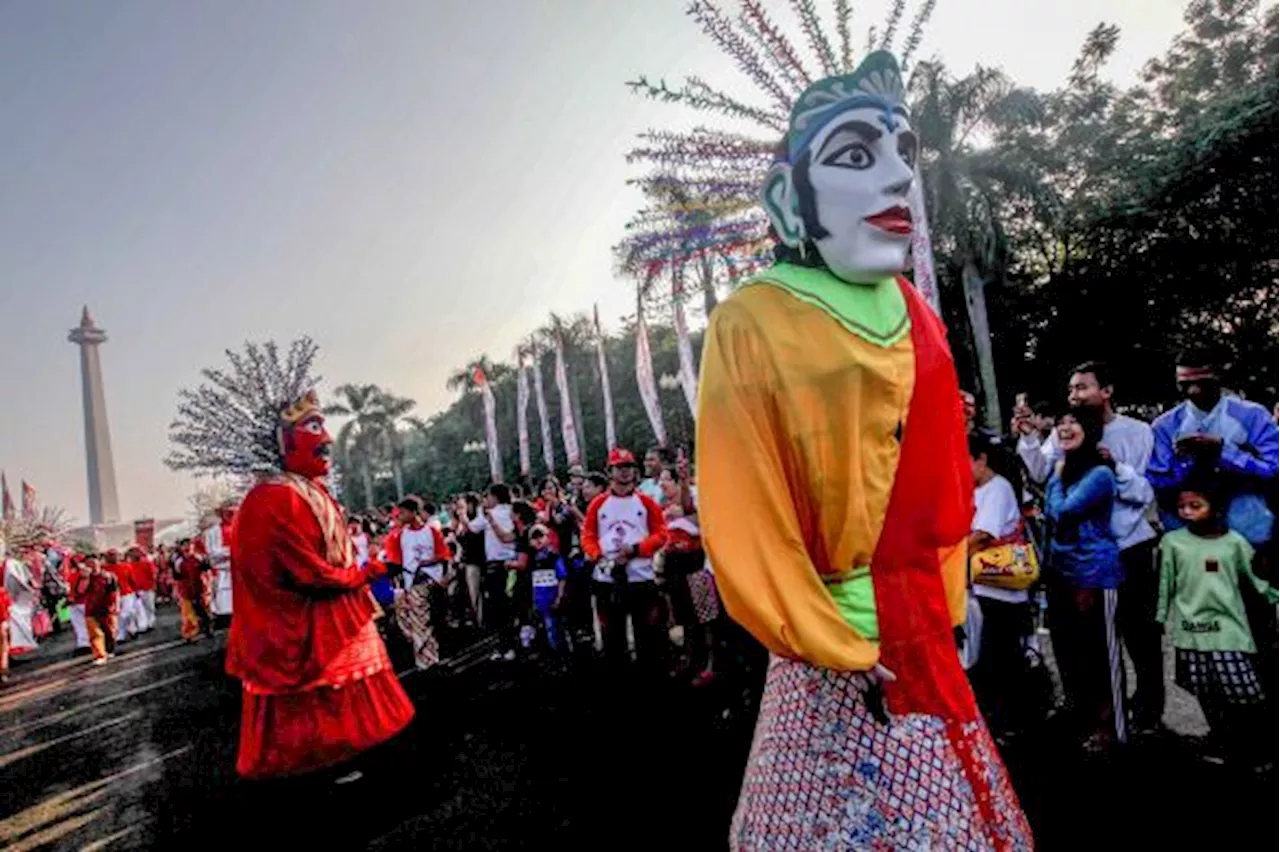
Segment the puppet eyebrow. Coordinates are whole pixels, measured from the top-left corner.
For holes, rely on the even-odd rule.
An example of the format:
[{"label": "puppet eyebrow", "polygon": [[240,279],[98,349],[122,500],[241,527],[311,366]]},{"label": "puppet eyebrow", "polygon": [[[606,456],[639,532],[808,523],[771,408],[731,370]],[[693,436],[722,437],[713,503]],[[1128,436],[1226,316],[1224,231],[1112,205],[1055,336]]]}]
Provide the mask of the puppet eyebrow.
[{"label": "puppet eyebrow", "polygon": [[884,135],[879,129],[864,121],[853,119],[840,125],[829,134],[818,154],[818,158],[824,156],[835,140],[847,132],[851,132],[862,138],[864,142],[873,143]]}]

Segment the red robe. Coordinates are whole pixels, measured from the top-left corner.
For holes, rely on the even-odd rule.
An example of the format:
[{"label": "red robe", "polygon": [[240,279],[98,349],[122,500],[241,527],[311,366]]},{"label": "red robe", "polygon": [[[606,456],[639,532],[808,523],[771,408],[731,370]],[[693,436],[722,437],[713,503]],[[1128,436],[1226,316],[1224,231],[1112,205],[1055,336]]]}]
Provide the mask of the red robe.
[{"label": "red robe", "polygon": [[226,671],[243,682],[243,701],[237,773],[248,778],[276,777],[301,773],[340,763],[394,736],[408,725],[415,711],[394,673],[373,621],[375,607],[366,583],[382,565],[373,561],[362,569],[351,559],[336,565],[334,551],[352,553],[342,513],[318,484],[310,490],[315,506],[294,486],[279,478],[259,483],[246,496],[236,516],[231,559],[235,606],[227,649]]}]

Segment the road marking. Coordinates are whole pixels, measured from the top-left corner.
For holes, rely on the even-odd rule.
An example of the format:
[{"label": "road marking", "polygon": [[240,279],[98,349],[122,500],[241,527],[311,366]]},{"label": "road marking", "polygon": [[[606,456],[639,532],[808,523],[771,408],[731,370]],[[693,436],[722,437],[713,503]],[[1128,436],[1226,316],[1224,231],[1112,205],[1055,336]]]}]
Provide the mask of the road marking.
[{"label": "road marking", "polygon": [[[7,846],[5,850],[31,849],[50,843],[78,829],[105,811],[106,807],[98,808],[88,814],[72,817],[74,812],[103,798],[108,794],[108,786],[115,781],[192,750],[193,746],[189,744],[157,757],[147,760],[110,775],[53,796],[0,821],[0,844],[18,840],[13,846]],[[20,840],[17,839],[34,831],[38,832]]]},{"label": "road marking", "polygon": [[102,838],[91,842],[81,847],[80,852],[98,852],[105,849],[113,842],[136,832],[140,829],[140,825],[133,825]]},{"label": "road marking", "polygon": [[0,770],[12,763],[74,739],[81,737],[96,731],[115,726],[142,716],[142,711],[135,711],[98,724],[77,732],[59,737],[47,742],[34,745],[19,749],[0,755]]},{"label": "road marking", "polygon": [[[23,684],[27,681],[39,681],[43,676],[79,666],[87,666],[91,659],[87,656],[80,656],[41,666],[37,670],[13,677],[11,683],[19,685]],[[120,653],[116,658],[117,660],[136,659],[184,644],[184,640],[179,639],[157,645]]]},{"label": "road marking", "polygon": [[67,818],[5,847],[5,852],[28,852],[56,842],[94,821],[104,814],[110,809],[106,805],[82,814]]},{"label": "road marking", "polygon": [[36,721],[16,724],[0,730],[0,735],[8,735],[23,731],[36,730],[53,725],[92,709],[184,680],[196,676],[200,671],[193,671],[171,677],[65,710],[57,713],[49,714]]},{"label": "road marking", "polygon": [[[151,670],[152,663],[143,661],[140,665],[124,668],[120,668],[115,665],[104,667],[95,667],[75,677],[59,679],[39,686],[29,688],[25,692],[6,695],[0,698],[0,713],[16,710],[24,705],[53,697],[46,694],[52,691],[55,695],[84,686],[95,686],[137,673]],[[135,658],[126,662],[141,662]]]}]

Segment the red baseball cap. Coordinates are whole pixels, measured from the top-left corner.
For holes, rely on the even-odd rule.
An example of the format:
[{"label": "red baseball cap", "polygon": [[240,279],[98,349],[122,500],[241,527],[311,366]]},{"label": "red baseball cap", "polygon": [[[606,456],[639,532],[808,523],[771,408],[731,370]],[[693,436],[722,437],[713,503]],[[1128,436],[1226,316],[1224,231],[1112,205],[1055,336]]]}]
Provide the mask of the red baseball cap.
[{"label": "red baseball cap", "polygon": [[607,466],[611,468],[626,466],[639,467],[632,452],[624,448],[615,448],[609,451],[607,462]]}]

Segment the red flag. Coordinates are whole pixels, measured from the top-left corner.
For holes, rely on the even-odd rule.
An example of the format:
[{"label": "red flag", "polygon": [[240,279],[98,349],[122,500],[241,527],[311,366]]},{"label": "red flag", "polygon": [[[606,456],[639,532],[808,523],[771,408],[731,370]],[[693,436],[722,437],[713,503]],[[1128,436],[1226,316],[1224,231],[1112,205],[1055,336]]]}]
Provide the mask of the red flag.
[{"label": "red flag", "polygon": [[0,485],[3,491],[3,516],[4,520],[13,520],[16,513],[15,506],[7,483],[7,479],[3,473],[0,473]]},{"label": "red flag", "polygon": [[22,511],[24,519],[30,520],[34,520],[36,516],[36,493],[35,489],[23,480],[21,484],[22,490]]}]

